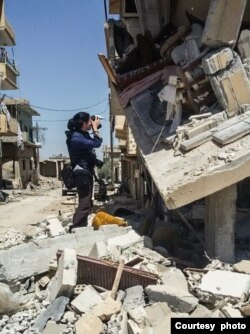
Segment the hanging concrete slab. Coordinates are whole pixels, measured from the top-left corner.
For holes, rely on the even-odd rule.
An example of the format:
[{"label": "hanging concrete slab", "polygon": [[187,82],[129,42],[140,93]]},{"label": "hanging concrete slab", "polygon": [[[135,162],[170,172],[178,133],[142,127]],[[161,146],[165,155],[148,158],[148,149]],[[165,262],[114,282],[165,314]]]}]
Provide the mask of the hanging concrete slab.
[{"label": "hanging concrete slab", "polygon": [[[212,0],[210,6],[208,16],[206,22],[204,31],[202,39],[202,42],[206,45],[213,48],[217,48],[224,45],[234,46],[237,40],[241,24],[247,1],[248,0]],[[222,22],[226,22],[226,24],[221,24]]]},{"label": "hanging concrete slab", "polygon": [[[210,140],[210,135],[202,145],[183,155],[175,156],[173,149],[167,149],[163,141],[166,137],[162,136],[155,148],[153,152],[151,152],[154,144],[145,127],[150,127],[152,123],[143,123],[140,118],[140,114],[135,113],[132,107],[125,108],[125,111],[128,123],[131,129],[146,166],[160,193],[162,198],[169,209],[175,209],[183,206],[210,195],[242,180],[250,175],[250,149],[249,145],[250,135],[247,135],[239,140],[229,144],[224,149],[234,153],[230,163],[218,158],[221,153],[221,149],[215,143]],[[234,123],[237,119],[233,118],[226,122]],[[223,130],[223,124],[218,127]]]}]

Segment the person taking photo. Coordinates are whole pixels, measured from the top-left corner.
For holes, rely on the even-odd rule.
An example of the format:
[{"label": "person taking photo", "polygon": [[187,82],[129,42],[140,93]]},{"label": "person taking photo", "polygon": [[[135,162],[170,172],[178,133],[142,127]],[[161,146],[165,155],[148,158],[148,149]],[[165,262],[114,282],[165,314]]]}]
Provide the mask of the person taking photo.
[{"label": "person taking photo", "polygon": [[[79,199],[79,203],[77,208],[73,217],[73,222],[69,229],[70,233],[74,227],[75,228],[87,226],[88,218],[92,205],[92,197],[93,185],[94,169],[96,161],[96,155],[94,149],[99,148],[103,142],[99,132],[100,122],[98,117],[91,118],[89,114],[85,112],[79,112],[72,117],[68,122],[66,134],[67,138],[66,142],[73,171],[76,186]],[[89,132],[91,129],[92,130],[92,137]]]}]

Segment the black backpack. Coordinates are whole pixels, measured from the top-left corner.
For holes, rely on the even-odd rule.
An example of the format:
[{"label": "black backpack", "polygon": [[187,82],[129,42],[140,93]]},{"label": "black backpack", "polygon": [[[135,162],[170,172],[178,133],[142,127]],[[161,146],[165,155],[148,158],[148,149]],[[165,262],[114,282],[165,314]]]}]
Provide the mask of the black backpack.
[{"label": "black backpack", "polygon": [[61,176],[64,183],[67,189],[71,189],[76,187],[74,176],[73,170],[71,165],[70,164],[66,164],[63,168],[61,172]]}]

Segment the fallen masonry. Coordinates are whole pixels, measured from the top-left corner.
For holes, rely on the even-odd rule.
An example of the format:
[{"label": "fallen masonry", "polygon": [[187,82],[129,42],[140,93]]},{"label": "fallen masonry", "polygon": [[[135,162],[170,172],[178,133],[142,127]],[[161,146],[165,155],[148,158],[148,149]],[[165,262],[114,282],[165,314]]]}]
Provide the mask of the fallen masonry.
[{"label": "fallen masonry", "polygon": [[[79,229],[75,234],[67,234],[36,241],[40,247],[32,242],[22,245],[12,247],[1,252],[16,254],[27,247],[36,246],[36,258],[42,259],[41,251],[43,245],[50,245],[52,258],[57,254],[56,266],[53,271],[49,271],[50,257],[47,257],[38,274],[34,270],[33,264],[29,266],[30,277],[27,269],[19,272],[19,283],[14,278],[14,273],[6,265],[1,268],[3,277],[11,277],[9,285],[17,290],[14,294],[8,289],[9,298],[18,302],[9,309],[1,309],[0,322],[0,333],[12,333],[12,325],[15,333],[61,333],[66,334],[77,333],[119,333],[123,334],[136,333],[170,333],[170,318],[177,318],[176,327],[186,329],[210,329],[209,324],[205,325],[196,321],[188,325],[178,318],[217,317],[245,317],[249,315],[250,299],[249,300],[250,275],[245,273],[248,269],[249,261],[244,261],[232,265],[215,260],[202,270],[188,269],[184,271],[177,269],[172,261],[146,246],[152,247],[150,240],[136,237],[136,232],[126,227],[107,226],[95,231],[90,228]],[[119,256],[116,264],[105,258],[107,252],[94,252],[96,258],[88,257],[88,252],[93,254],[93,250],[99,242],[104,242],[103,247],[107,247],[110,253],[119,251]],[[121,270],[121,279],[118,284],[118,291],[110,292],[118,276],[114,274],[119,269],[118,263],[123,257],[129,259],[140,259],[129,261]],[[84,243],[85,256],[79,255],[83,248],[78,246],[84,240],[88,240],[89,245]],[[132,277],[126,275],[136,273],[137,284]],[[65,248],[66,239],[69,246],[75,244],[75,248]],[[155,277],[154,284],[148,282]],[[0,298],[3,291],[0,285]],[[120,247],[116,240],[122,241]],[[22,266],[28,266],[25,261]],[[148,274],[143,270],[150,270]],[[8,276],[4,273],[7,269]],[[86,271],[91,274],[86,276]]]}]

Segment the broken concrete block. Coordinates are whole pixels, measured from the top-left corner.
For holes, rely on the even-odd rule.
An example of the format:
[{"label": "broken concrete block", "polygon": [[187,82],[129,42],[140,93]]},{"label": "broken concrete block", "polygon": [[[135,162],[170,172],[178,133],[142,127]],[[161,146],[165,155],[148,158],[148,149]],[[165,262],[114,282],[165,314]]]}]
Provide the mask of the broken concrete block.
[{"label": "broken concrete block", "polygon": [[128,333],[129,334],[141,334],[143,330],[143,329],[140,328],[133,320],[129,319],[127,323]]},{"label": "broken concrete block", "polygon": [[218,270],[210,271],[203,276],[199,289],[202,291],[209,292],[216,295],[227,296],[238,298],[242,298],[247,294],[250,287],[250,275],[242,274],[228,271]]},{"label": "broken concrete block", "polygon": [[116,301],[110,297],[108,298],[97,305],[93,307],[92,311],[90,312],[94,315],[98,317],[102,320],[105,321],[109,320],[112,315],[115,314],[119,313],[121,310],[122,305],[120,301]]},{"label": "broken concrete block", "polygon": [[127,233],[127,234],[110,238],[107,241],[108,246],[110,246],[112,245],[121,247],[123,249],[127,248],[133,245],[143,241],[143,238],[133,230],[132,230]]},{"label": "broken concrete block", "polygon": [[89,255],[91,257],[98,259],[100,259],[107,256],[108,255],[107,244],[105,241],[98,241],[100,242],[96,242],[94,246]]},{"label": "broken concrete block", "polygon": [[48,320],[52,320],[56,322],[61,319],[61,318],[65,311],[66,306],[69,302],[69,298],[67,297],[62,296],[57,298],[53,301],[49,307],[42,311],[36,319],[34,323],[33,327],[41,332],[45,327],[48,321]]},{"label": "broken concrete block", "polygon": [[241,313],[238,309],[236,309],[231,306],[224,306],[221,310],[225,315],[228,318],[243,318],[242,314]]},{"label": "broken concrete block", "polygon": [[225,318],[224,314],[219,310],[218,309],[214,311],[213,310],[213,314],[212,318]]},{"label": "broken concrete block", "polygon": [[181,312],[185,312],[189,313],[190,312],[195,308],[198,303],[198,299],[196,298],[192,295],[186,290],[179,289],[178,286],[158,285],[152,286],[154,285],[149,285],[145,290],[150,300],[157,302],[158,301],[164,302],[168,303],[168,304],[172,310]]},{"label": "broken concrete block", "polygon": [[139,306],[133,309],[128,312],[129,316],[141,329],[146,327],[146,319],[147,315],[144,307],[143,306]]},{"label": "broken concrete block", "polygon": [[250,30],[242,30],[240,34],[240,36],[238,41],[237,46],[241,59],[246,59],[250,58]]},{"label": "broken concrete block", "polygon": [[219,103],[222,108],[225,109],[229,117],[234,116],[237,112],[242,104],[249,104],[250,100],[250,82],[248,78],[243,65],[239,57],[235,52],[228,48],[225,48],[218,52],[211,54],[211,53],[204,57],[202,63],[205,74],[209,76],[210,82]]},{"label": "broken concrete block", "polygon": [[103,333],[103,324],[101,320],[96,316],[89,314],[87,315],[83,315],[75,324],[75,328],[76,334],[99,334]]},{"label": "broken concrete block", "polygon": [[44,288],[49,284],[50,280],[51,279],[47,276],[43,276],[38,282],[41,287]]},{"label": "broken concrete block", "polygon": [[103,300],[99,293],[90,285],[88,285],[84,290],[84,291],[79,294],[71,303],[74,309],[81,313],[89,313],[92,308]]},{"label": "broken concrete block", "polygon": [[47,226],[48,233],[50,237],[54,237],[65,234],[66,233],[61,223],[58,218],[55,218],[47,220],[48,223]]},{"label": "broken concrete block", "polygon": [[248,317],[250,317],[250,304],[245,306],[244,306],[240,308],[241,313],[245,316]]},{"label": "broken concrete block", "polygon": [[127,322],[128,320],[127,313],[123,311],[121,313],[112,315],[111,318],[108,323],[107,327],[107,331],[108,333],[121,334],[128,334],[128,329]]},{"label": "broken concrete block", "polygon": [[108,258],[112,260],[114,262],[119,262],[120,254],[121,256],[121,251],[119,247],[115,245],[108,245],[107,242],[103,241],[98,241],[100,242],[96,242],[89,255],[89,256],[97,259]]},{"label": "broken concrete block", "polygon": [[173,286],[177,286],[180,288],[178,289],[186,290],[188,293],[188,284],[184,275],[181,270],[178,269],[174,267],[170,267],[162,273],[161,278],[162,284],[165,285]]},{"label": "broken concrete block", "polygon": [[[236,43],[238,36],[247,0],[241,0],[237,1],[233,0],[212,0],[210,4],[209,12],[207,18],[202,38],[202,43],[208,46],[213,48],[217,48],[224,45],[232,46]],[[223,22],[228,22],[228,24],[220,24]]]},{"label": "broken concrete block", "polygon": [[146,317],[145,322],[146,322],[146,326],[151,327],[155,327],[159,323],[165,318],[171,315],[171,310],[167,303],[165,302],[159,302],[145,308]]},{"label": "broken concrete block", "polygon": [[71,311],[66,311],[68,312],[65,312],[63,317],[61,321],[63,323],[69,323],[67,322],[71,323],[75,322],[76,318],[76,317],[75,313]]},{"label": "broken concrete block", "polygon": [[50,301],[53,301],[56,297],[61,296],[71,297],[73,291],[77,281],[77,272],[78,264],[76,256],[76,251],[72,249],[64,249],[60,258],[59,257],[59,262],[58,269],[54,277],[51,282],[49,289]]},{"label": "broken concrete block", "polygon": [[250,275],[250,261],[246,260],[243,260],[233,265],[233,270],[240,273],[244,273]]},{"label": "broken concrete block", "polygon": [[213,317],[213,312],[208,309],[204,306],[200,304],[198,304],[196,308],[192,313],[190,316],[190,317],[195,318],[208,318]]},{"label": "broken concrete block", "polygon": [[123,308],[127,311],[129,311],[139,306],[144,306],[145,304],[143,289],[143,287],[139,285],[128,288],[128,289],[125,290],[126,295],[124,300],[123,303]]},{"label": "broken concrete block", "polygon": [[67,325],[61,324],[57,324],[56,322],[52,321],[48,321],[46,327],[43,332],[43,334],[61,334],[67,327]]}]

